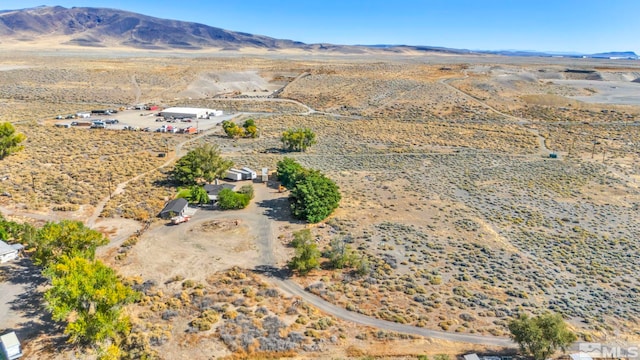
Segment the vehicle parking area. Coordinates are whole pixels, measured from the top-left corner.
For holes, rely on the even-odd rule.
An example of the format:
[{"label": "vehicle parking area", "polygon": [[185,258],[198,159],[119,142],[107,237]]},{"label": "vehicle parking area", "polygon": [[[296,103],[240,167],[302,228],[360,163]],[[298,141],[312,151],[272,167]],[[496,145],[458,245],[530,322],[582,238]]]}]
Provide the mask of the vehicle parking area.
[{"label": "vehicle parking area", "polygon": [[[92,116],[87,118],[80,118],[56,120],[55,125],[63,127],[71,126],[78,127],[83,127],[97,129],[91,126],[97,121],[104,123],[104,129],[111,130],[123,130],[157,132],[190,133],[196,133],[208,130],[218,125],[224,121],[229,120],[238,114],[225,114],[217,117],[197,119],[196,118],[176,119],[167,119],[158,115],[158,111],[138,110],[123,110],[113,114],[99,115],[92,114]],[[190,127],[192,131],[184,131]]]}]

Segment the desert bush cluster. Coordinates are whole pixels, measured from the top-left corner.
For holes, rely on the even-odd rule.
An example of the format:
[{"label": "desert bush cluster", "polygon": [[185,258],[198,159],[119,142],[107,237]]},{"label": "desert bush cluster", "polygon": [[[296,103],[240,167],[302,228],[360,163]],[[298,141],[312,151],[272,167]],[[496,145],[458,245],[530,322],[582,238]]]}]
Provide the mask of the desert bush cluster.
[{"label": "desert bush cluster", "polygon": [[285,296],[274,288],[260,280],[256,274],[239,268],[234,268],[223,272],[210,275],[204,284],[178,276],[172,278],[163,285],[151,280],[144,281],[138,280],[135,288],[144,294],[142,301],[132,309],[137,315],[136,326],[145,329],[147,348],[156,354],[160,353],[168,340],[176,338],[187,342],[219,339],[228,349],[229,353],[266,356],[270,354],[284,354],[321,351],[325,344],[335,343],[343,341],[344,335],[338,322],[330,317],[324,316],[314,308],[299,300]]},{"label": "desert bush cluster", "polygon": [[498,121],[500,117],[490,113],[485,107],[461,97],[453,89],[433,79],[434,75],[427,69],[416,67],[395,68],[388,72],[380,71],[376,65],[365,64],[360,67],[352,67],[321,73],[315,73],[300,79],[286,87],[280,97],[295,99],[302,102],[317,110],[355,117],[397,119],[420,121],[444,119],[474,121],[490,118]]},{"label": "desert bush cluster", "polygon": [[[506,158],[498,155],[460,153],[455,156],[425,155],[415,160],[428,165],[430,177],[421,175],[414,166],[405,166],[402,172],[385,173],[376,166],[367,167],[366,186],[358,185],[363,179],[345,175],[337,179],[345,194],[346,208],[358,208],[376,212],[388,219],[369,227],[358,226],[361,217],[353,216],[332,220],[328,237],[351,235],[354,247],[367,256],[371,269],[370,276],[362,278],[345,273],[334,273],[308,285],[309,290],[348,309],[393,321],[454,331],[504,334],[507,319],[523,311],[536,313],[552,310],[580,320],[583,328],[599,331],[637,322],[632,310],[638,300],[629,290],[638,285],[634,269],[627,254],[636,252],[637,243],[631,240],[640,228],[631,206],[598,201],[590,188],[599,183],[620,187],[620,181],[606,174],[604,167],[586,162],[573,163]],[[432,214],[418,225],[404,225],[401,219],[406,211],[403,201],[416,210]],[[394,157],[397,162],[407,165],[406,159]],[[398,176],[411,186],[398,184]],[[487,230],[487,223],[495,232]]]},{"label": "desert bush cluster", "polygon": [[[83,205],[95,205],[109,194],[109,186],[114,190],[114,185],[159,166],[164,160],[156,155],[166,149],[165,139],[157,136],[136,134],[127,132],[99,131],[91,131],[87,129],[61,129],[46,125],[30,124],[21,124],[16,127],[18,131],[25,134],[27,138],[24,142],[25,149],[14,156],[7,158],[0,163],[0,173],[9,177],[0,183],[0,191],[10,194],[12,202],[23,203],[30,208],[51,208],[76,210]],[[170,143],[176,140],[166,139]]]}]

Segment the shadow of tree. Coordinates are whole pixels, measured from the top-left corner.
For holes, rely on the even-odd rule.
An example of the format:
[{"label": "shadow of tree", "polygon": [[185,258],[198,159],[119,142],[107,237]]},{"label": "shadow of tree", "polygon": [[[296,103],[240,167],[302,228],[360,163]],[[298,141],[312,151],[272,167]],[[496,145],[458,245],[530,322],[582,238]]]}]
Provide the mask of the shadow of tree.
[{"label": "shadow of tree", "polygon": [[293,274],[290,269],[286,267],[280,268],[270,265],[257,265],[251,272],[269,277],[275,277],[284,280],[291,278]]},{"label": "shadow of tree", "polygon": [[65,324],[54,321],[45,306],[44,295],[41,288],[48,280],[42,274],[42,269],[34,264],[29,258],[22,258],[3,267],[5,280],[11,286],[22,286],[21,290],[13,296],[12,300],[8,301],[9,309],[17,313],[22,321],[17,322],[15,328],[5,328],[0,325],[0,332],[5,333],[14,330],[19,339],[27,342],[41,336],[46,336],[52,349],[56,351],[66,346],[67,336],[63,334]]},{"label": "shadow of tree", "polygon": [[298,223],[302,224],[302,222],[293,218],[291,214],[290,205],[288,197],[280,197],[282,198],[270,199],[261,201],[256,203],[258,207],[265,208],[264,214],[270,219],[278,221],[286,221],[294,223]]}]

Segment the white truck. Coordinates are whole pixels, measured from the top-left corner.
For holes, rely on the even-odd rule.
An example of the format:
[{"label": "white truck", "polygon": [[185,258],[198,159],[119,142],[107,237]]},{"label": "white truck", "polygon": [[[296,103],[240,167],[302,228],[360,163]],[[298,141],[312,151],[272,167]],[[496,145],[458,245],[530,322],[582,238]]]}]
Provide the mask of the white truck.
[{"label": "white truck", "polygon": [[186,215],[180,215],[182,216],[178,216],[171,218],[171,222],[173,225],[177,225],[181,223],[187,222],[190,220],[190,216]]}]

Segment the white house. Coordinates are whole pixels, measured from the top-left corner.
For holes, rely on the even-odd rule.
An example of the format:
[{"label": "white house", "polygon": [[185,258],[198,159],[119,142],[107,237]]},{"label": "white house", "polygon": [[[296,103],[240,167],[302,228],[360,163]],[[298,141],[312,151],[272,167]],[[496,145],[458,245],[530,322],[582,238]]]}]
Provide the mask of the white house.
[{"label": "white house", "polygon": [[10,360],[14,360],[19,358],[23,355],[21,350],[20,343],[15,333],[16,332],[11,332],[0,336],[1,348],[2,353],[4,359]]},{"label": "white house", "polygon": [[3,241],[0,241],[0,263],[4,263],[13,260],[17,258],[19,254],[19,251],[24,247],[18,244],[14,245],[10,245]]}]

